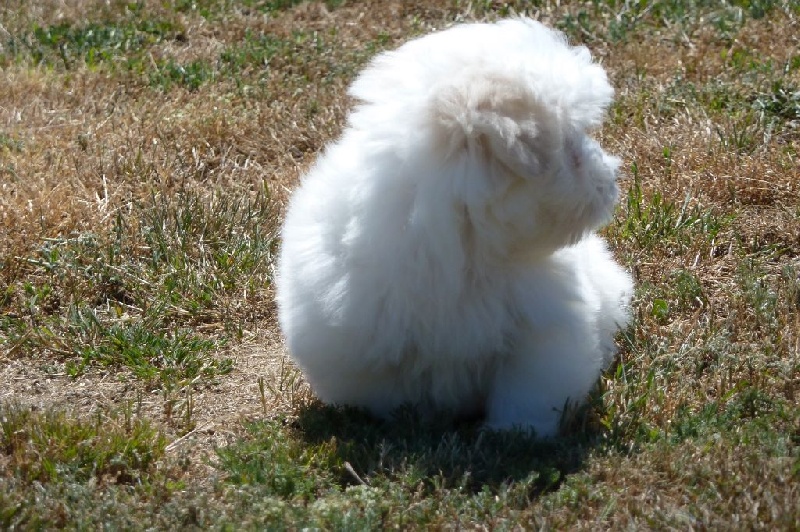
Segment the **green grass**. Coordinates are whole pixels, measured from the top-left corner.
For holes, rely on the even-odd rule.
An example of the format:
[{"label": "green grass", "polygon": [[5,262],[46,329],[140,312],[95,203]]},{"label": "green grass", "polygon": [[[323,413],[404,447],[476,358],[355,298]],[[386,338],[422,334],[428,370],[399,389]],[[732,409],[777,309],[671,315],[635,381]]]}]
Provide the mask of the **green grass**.
[{"label": "green grass", "polygon": [[[151,469],[163,455],[167,442],[148,422],[137,417],[130,411],[124,413],[124,419],[105,420],[100,416],[94,420],[83,421],[71,419],[62,412],[49,411],[44,413],[37,413],[16,405],[1,405],[0,410],[0,431],[2,435],[2,448],[8,460],[7,471],[15,478],[25,483],[85,482],[94,477],[100,478],[107,477],[106,481],[121,484],[133,484],[142,478],[144,473]],[[107,430],[114,422],[120,425]]]},{"label": "green grass", "polygon": [[[626,195],[618,226],[612,229],[619,232],[622,239],[635,241],[641,250],[656,247],[670,249],[679,252],[685,251],[690,245],[697,245],[699,240],[709,245],[730,222],[730,216],[720,216],[693,203],[689,192],[680,204],[666,198],[658,191],[653,192],[652,197],[646,198],[643,193],[637,167],[634,162],[632,170],[634,180]],[[669,156],[669,149],[665,147],[664,154],[666,160]]]},{"label": "green grass", "polygon": [[170,60],[156,65],[151,71],[149,75],[150,85],[161,89],[167,91],[171,90],[174,86],[184,87],[191,91],[196,90],[202,85],[214,78],[214,72],[212,67],[206,62],[202,60],[198,60],[183,64],[179,64]]},{"label": "green grass", "polygon": [[785,85],[779,81],[774,83],[770,91],[762,93],[756,96],[754,103],[755,109],[762,112],[769,118],[784,124],[792,124],[795,128],[800,121],[800,88],[796,85]]},{"label": "green grass", "polygon": [[181,477],[186,464],[176,463],[168,468],[163,465],[168,439],[142,417],[135,404],[127,404],[121,411],[98,413],[93,419],[81,420],[57,410],[38,412],[13,404],[0,404],[0,526],[4,529],[25,528],[78,527],[92,523],[114,523],[118,526],[133,526],[129,516],[121,516],[116,505],[129,503],[159,505],[167,501],[177,490],[186,489]]},{"label": "green grass", "polygon": [[6,63],[10,60],[20,61],[26,59],[35,65],[57,66],[68,70],[76,67],[76,63],[82,63],[92,68],[121,56],[133,56],[141,54],[143,50],[166,39],[175,39],[180,32],[171,22],[163,21],[144,20],[139,22],[107,23],[93,23],[78,27],[68,22],[46,27],[34,26],[32,30],[17,37],[13,37],[6,43],[8,52],[0,55],[0,62]]},{"label": "green grass", "polygon": [[[208,379],[230,371],[231,360],[212,356],[230,338],[240,334],[231,306],[239,303],[233,299],[243,293],[256,294],[270,283],[269,262],[274,250],[274,222],[269,214],[270,198],[262,193],[251,200],[219,196],[204,200],[190,192],[170,201],[154,196],[145,204],[134,206],[127,216],[118,213],[104,235],[84,234],[45,240],[34,257],[24,258],[22,270],[7,284],[1,302],[4,312],[0,324],[11,354],[49,354],[65,362],[67,372],[76,376],[92,365],[128,367],[136,378],[158,382],[170,389],[199,378]],[[206,338],[192,330],[204,323],[217,333]]]},{"label": "green grass", "polygon": [[[127,21],[119,22],[114,21],[77,27],[67,23],[46,27],[36,27],[31,31],[8,41],[6,51],[0,50],[0,64],[26,64],[68,71],[83,67],[93,70],[103,68],[116,73],[132,73],[129,83],[137,83],[146,80],[148,86],[167,92],[179,87],[194,91],[209,82],[234,81],[238,86],[262,82],[275,66],[270,63],[277,62],[279,68],[288,63],[300,69],[297,75],[308,82],[308,76],[303,72],[308,54],[325,55],[328,48],[335,43],[335,29],[329,37],[297,31],[288,39],[247,29],[242,41],[226,48],[217,55],[188,61],[177,60],[172,57],[153,57],[153,50],[158,45],[170,42],[185,46],[187,37],[177,22],[144,20],[140,22]],[[387,44],[387,37],[383,35],[374,43],[368,43],[366,53],[370,56]],[[326,67],[332,71],[328,76],[340,75],[342,69],[353,72],[353,65],[341,65],[332,62]],[[0,147],[4,144],[0,136]],[[273,11],[281,8],[268,8]]]},{"label": "green grass", "polygon": [[[542,498],[539,505],[549,515],[556,514],[558,524],[582,522],[597,515],[614,528],[621,528],[624,524],[613,517],[621,512],[628,516],[627,522],[648,529],[697,527],[702,526],[728,528],[734,520],[771,522],[774,528],[786,530],[794,528],[796,521],[796,510],[789,501],[796,495],[794,485],[798,478],[796,436],[782,431],[784,427],[752,422],[740,422],[734,431],[721,431],[714,425],[705,425],[707,430],[696,436],[678,442],[663,440],[648,445],[639,452],[628,456],[623,455],[609,456],[603,459],[604,467],[571,476],[559,490]],[[761,496],[787,501],[787,505],[777,509],[754,505],[749,499],[749,491],[742,489],[739,479],[761,474],[770,475],[776,481],[762,486]],[[663,461],[662,476],[645,486],[637,484],[638,471],[651,466],[643,457],[656,454]],[[665,509],[656,498],[658,493],[674,489],[676,483],[691,503],[677,509]],[[606,472],[621,468],[635,471],[626,479]],[[727,501],[732,507],[723,513],[715,509],[720,501]]]},{"label": "green grass", "polygon": [[22,141],[4,133],[0,133],[0,150],[5,150],[17,152],[21,152],[24,148],[24,145]]},{"label": "green grass", "polygon": [[243,42],[224,50],[220,56],[221,62],[230,67],[232,71],[242,71],[249,68],[263,69],[267,67],[271,59],[279,54],[285,55],[289,53],[291,43],[267,34],[257,34],[247,29]]},{"label": "green grass", "polygon": [[302,411],[300,418],[289,424],[283,419],[251,425],[249,437],[239,444],[219,450],[220,460],[218,467],[225,473],[225,482],[257,499],[259,508],[267,507],[260,525],[281,522],[294,526],[343,529],[406,526],[444,526],[450,523],[467,523],[497,517],[499,523],[522,515],[538,494],[551,490],[579,466],[593,443],[582,434],[557,442],[542,442],[522,433],[497,433],[480,431],[475,427],[442,426],[420,421],[409,411],[399,411],[396,419],[389,423],[375,421],[357,410],[341,410],[312,404]]},{"label": "green grass", "polygon": [[[175,11],[183,13],[196,13],[208,20],[215,20],[233,11],[253,12],[261,14],[266,14],[274,16],[299,4],[303,0],[241,0],[237,1],[227,0],[170,0]],[[334,9],[342,4],[344,0],[327,0],[323,3],[329,9]]]}]

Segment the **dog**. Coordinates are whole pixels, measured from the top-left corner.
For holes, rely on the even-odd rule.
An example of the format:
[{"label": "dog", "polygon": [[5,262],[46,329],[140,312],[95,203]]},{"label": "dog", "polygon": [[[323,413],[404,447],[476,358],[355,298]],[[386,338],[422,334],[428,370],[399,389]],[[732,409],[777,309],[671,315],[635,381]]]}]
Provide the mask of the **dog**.
[{"label": "dog", "polygon": [[423,415],[484,416],[487,428],[533,430],[540,437],[556,436],[565,406],[581,404],[615,356],[614,334],[628,324],[633,281],[594,232],[611,219],[618,197],[616,178],[620,159],[606,153],[589,133],[600,126],[614,94],[605,72],[584,47],[571,47],[563,34],[527,17],[496,22],[463,24],[413,40],[374,58],[353,83],[348,93],[357,100],[341,138],[326,148],[289,200],[275,280],[280,322],[290,355],[324,403],[364,407],[380,417],[390,417],[399,406],[411,404]]}]

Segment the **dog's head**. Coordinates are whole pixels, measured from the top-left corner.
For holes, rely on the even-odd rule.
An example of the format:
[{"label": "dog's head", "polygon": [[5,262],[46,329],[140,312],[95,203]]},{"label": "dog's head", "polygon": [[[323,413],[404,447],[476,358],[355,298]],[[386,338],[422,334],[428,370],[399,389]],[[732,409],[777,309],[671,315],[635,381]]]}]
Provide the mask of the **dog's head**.
[{"label": "dog's head", "polygon": [[518,18],[495,24],[466,24],[413,41],[395,51],[379,56],[350,89],[352,94],[364,102],[351,119],[355,126],[376,129],[401,122],[416,133],[419,149],[427,152],[426,158],[440,161],[441,171],[435,179],[449,179],[452,195],[464,204],[465,221],[476,237],[492,241],[498,252],[547,253],[574,242],[610,220],[617,197],[616,172],[620,160],[605,153],[589,134],[600,125],[613,94],[604,69],[593,61],[585,47],[569,47],[563,34],[529,19]]},{"label": "dog's head", "polygon": [[439,92],[431,110],[436,122],[435,149],[447,160],[454,162],[462,172],[451,176],[467,208],[471,224],[488,229],[494,239],[500,230],[505,233],[513,246],[548,253],[561,246],[572,244],[610,219],[618,196],[616,177],[619,160],[605,153],[585,129],[576,124],[569,109],[553,105],[527,87],[515,83],[516,79],[482,74]]}]

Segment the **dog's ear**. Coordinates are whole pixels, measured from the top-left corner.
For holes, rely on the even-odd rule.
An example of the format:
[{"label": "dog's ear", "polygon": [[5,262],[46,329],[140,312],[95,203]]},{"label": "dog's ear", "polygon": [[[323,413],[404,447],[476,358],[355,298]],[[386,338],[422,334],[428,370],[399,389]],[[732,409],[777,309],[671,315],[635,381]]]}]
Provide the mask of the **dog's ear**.
[{"label": "dog's ear", "polygon": [[515,80],[507,78],[482,75],[456,81],[436,88],[431,99],[431,113],[434,120],[435,140],[447,158],[467,153],[490,162],[495,162],[522,178],[533,177],[545,172],[554,154],[559,151],[563,138],[558,114],[538,100],[532,92]]}]

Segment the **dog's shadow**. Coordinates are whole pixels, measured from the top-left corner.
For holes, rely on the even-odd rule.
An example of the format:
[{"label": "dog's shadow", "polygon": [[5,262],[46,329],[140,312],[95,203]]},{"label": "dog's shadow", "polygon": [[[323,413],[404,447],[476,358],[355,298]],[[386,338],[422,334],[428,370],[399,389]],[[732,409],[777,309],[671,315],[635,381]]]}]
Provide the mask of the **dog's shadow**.
[{"label": "dog's shadow", "polygon": [[374,477],[417,483],[430,489],[454,488],[476,492],[486,489],[499,490],[513,482],[524,482],[531,497],[556,489],[569,474],[581,469],[587,455],[600,441],[601,435],[592,422],[593,413],[587,409],[574,415],[563,436],[553,439],[540,439],[529,433],[518,431],[492,431],[483,429],[478,421],[460,422],[443,417],[436,420],[421,420],[412,408],[400,408],[391,420],[378,420],[361,410],[353,408],[336,408],[313,402],[300,409],[294,426],[309,445],[334,441],[337,454],[343,465],[342,484],[369,484]]}]

